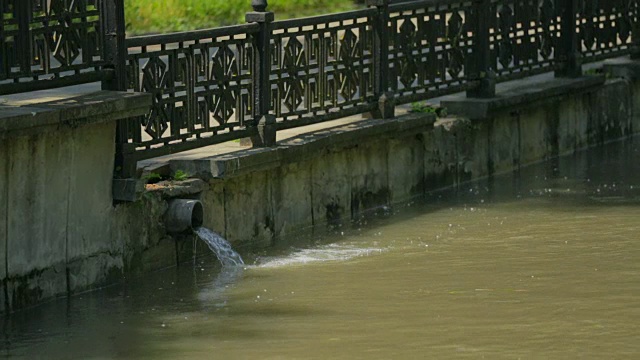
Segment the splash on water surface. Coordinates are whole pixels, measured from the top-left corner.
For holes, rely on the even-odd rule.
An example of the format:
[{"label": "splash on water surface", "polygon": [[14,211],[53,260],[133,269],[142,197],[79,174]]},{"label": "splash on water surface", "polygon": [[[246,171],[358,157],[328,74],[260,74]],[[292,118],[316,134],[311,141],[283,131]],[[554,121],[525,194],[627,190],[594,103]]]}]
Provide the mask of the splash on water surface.
[{"label": "splash on water surface", "polygon": [[285,257],[268,257],[264,258],[259,262],[258,266],[267,268],[280,267],[295,265],[303,265],[308,263],[336,261],[344,261],[363,256],[368,256],[374,254],[381,253],[384,249],[374,248],[364,248],[351,245],[341,244],[331,244],[317,248],[303,249],[297,251]]}]

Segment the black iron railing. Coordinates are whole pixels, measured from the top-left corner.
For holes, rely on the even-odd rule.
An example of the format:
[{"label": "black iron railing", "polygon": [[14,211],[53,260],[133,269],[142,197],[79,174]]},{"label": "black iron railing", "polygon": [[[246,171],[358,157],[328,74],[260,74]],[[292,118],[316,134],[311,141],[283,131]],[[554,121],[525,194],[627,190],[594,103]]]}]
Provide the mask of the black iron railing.
[{"label": "black iron railing", "polygon": [[470,0],[465,1],[417,1],[392,5],[387,8],[382,7],[382,11],[389,13],[384,32],[389,36],[387,81],[389,85],[388,89],[395,95],[399,104],[464,90],[470,86],[470,69],[475,65],[473,56],[474,36],[473,20],[474,3]]},{"label": "black iron railing", "polygon": [[55,0],[0,0],[0,8],[2,15],[0,22],[0,94],[5,94],[50,88],[109,79],[113,74],[104,70],[110,65],[103,53],[106,29],[103,14],[107,14],[106,7],[114,9],[113,0],[77,0],[73,1]]},{"label": "black iron railing", "polygon": [[590,1],[581,1],[577,7],[578,24],[577,29],[579,45],[582,50],[582,56],[585,62],[592,62],[621,55],[628,53],[629,48],[632,44],[632,34],[637,34],[637,24],[640,7],[640,2],[633,0],[601,0],[596,2]]},{"label": "black iron railing", "polygon": [[139,92],[147,92],[153,94],[153,104],[148,114],[142,118],[132,119],[126,123],[125,139],[131,150],[144,153],[145,158],[249,136],[249,130],[257,116],[255,107],[254,66],[256,59],[256,37],[261,27],[255,23],[215,29],[163,35],[146,36],[127,39],[128,53],[126,63],[127,89]]},{"label": "black iron railing", "polygon": [[372,22],[376,14],[374,8],[350,12],[309,18],[280,21],[271,24],[270,39],[271,48],[270,85],[271,100],[270,112],[276,117],[279,129],[328,120],[370,111],[374,108],[376,102],[374,84],[374,51]]},{"label": "black iron railing", "polygon": [[557,54],[555,50],[558,39],[563,38],[560,29],[562,10],[555,5],[562,3],[558,1],[511,1],[507,2],[492,0],[488,14],[489,21],[490,67],[495,70],[498,81],[503,81],[532,75],[538,73],[552,71],[556,62]]},{"label": "black iron railing", "polygon": [[393,116],[394,106],[461,91],[475,97],[494,96],[496,83],[553,71],[559,76],[579,76],[582,64],[627,54],[638,55],[640,0],[427,0],[407,1],[367,0],[367,9],[309,18],[275,21],[264,0],[252,0],[253,12],[247,13],[247,24],[207,30],[125,38],[123,0],[0,0],[3,16],[0,28],[0,94],[102,80],[105,89],[147,92],[153,94],[153,102],[146,116],[119,122],[117,139],[118,161],[122,176],[132,176],[138,160],[247,137],[257,146],[272,145],[277,130],[369,112],[383,118]]}]

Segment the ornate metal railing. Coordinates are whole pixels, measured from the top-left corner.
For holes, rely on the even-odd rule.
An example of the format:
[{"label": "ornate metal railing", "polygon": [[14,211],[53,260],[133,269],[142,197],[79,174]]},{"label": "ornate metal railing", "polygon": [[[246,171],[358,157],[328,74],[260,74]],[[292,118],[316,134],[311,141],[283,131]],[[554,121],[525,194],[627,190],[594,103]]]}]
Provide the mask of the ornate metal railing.
[{"label": "ornate metal railing", "polygon": [[585,62],[592,62],[627,54],[632,43],[632,33],[637,31],[637,23],[640,7],[640,2],[633,0],[615,0],[587,1],[580,1],[577,11],[578,26],[577,30],[580,48]]},{"label": "ornate metal railing", "polygon": [[500,0],[491,0],[490,21],[491,66],[495,70],[498,81],[502,81],[529,76],[543,72],[553,71],[556,58],[555,48],[560,35],[560,11],[553,0],[512,0],[508,1]]},{"label": "ornate metal railing", "polygon": [[37,90],[105,79],[104,66],[108,65],[103,52],[103,36],[107,25],[103,18],[110,1],[88,0],[0,0],[2,15],[0,22],[0,94]]},{"label": "ornate metal railing", "polygon": [[274,22],[271,26],[271,61],[270,72],[271,104],[270,109],[277,119],[279,129],[332,119],[372,111],[376,103],[374,88],[372,19],[376,14],[374,8],[338,14],[301,19]]},{"label": "ornate metal railing", "polygon": [[256,53],[255,35],[259,30],[259,25],[252,23],[215,29],[165,35],[145,36],[127,39],[128,48],[126,85],[129,90],[152,93],[153,97],[151,109],[146,116],[129,120],[121,140],[134,146],[131,150],[144,151],[146,157],[164,154],[249,136],[248,130],[255,122],[254,95],[252,72]]},{"label": "ornate metal railing", "polygon": [[147,92],[154,95],[150,110],[146,116],[119,122],[117,135],[118,161],[122,176],[132,176],[138,160],[247,137],[257,146],[272,145],[277,130],[368,112],[383,118],[393,116],[396,105],[467,90],[467,96],[488,97],[495,95],[495,83],[552,71],[558,76],[579,76],[582,64],[627,54],[640,58],[639,33],[640,0],[366,0],[367,9],[295,20],[275,21],[264,0],[252,0],[253,12],[247,13],[247,24],[206,30],[129,38],[125,40],[123,0],[0,0],[3,17],[0,23],[0,94],[102,80],[105,89]]},{"label": "ornate metal railing", "polygon": [[471,22],[473,7],[472,0],[466,1],[419,1],[390,5],[387,31],[389,35],[388,60],[389,64],[389,89],[397,98],[397,103],[404,103],[441,95],[463,91],[469,86],[467,70],[472,60],[473,31]]},{"label": "ornate metal railing", "polygon": [[264,145],[275,141],[275,131],[367,112],[383,117],[391,116],[396,105],[466,90],[469,96],[489,97],[495,95],[495,83],[552,71],[561,77],[581,74],[581,64],[630,53],[638,30],[638,0],[425,0],[411,1],[367,0],[368,9],[322,16],[274,22],[265,0],[253,0],[254,11],[246,16],[249,24],[217,29],[128,39],[127,80],[128,90],[150,92],[155,96],[149,115],[121,126],[122,148],[129,158],[145,158],[242,137],[252,137],[255,144]]}]

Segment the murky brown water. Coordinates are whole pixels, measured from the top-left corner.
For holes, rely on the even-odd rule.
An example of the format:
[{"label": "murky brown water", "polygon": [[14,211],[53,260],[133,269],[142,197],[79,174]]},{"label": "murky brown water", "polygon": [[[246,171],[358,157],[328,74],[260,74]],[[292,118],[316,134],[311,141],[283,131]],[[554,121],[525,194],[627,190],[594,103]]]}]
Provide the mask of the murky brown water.
[{"label": "murky brown water", "polygon": [[522,170],[519,177],[506,176],[489,183],[480,183],[452,192],[432,195],[426,203],[398,207],[367,223],[338,229],[335,234],[307,238],[288,248],[247,260],[256,264],[239,271],[221,273],[211,258],[199,259],[199,265],[172,269],[98,292],[58,301],[4,318],[1,356],[13,358],[164,359],[381,359],[472,358],[505,359],[636,358],[640,357],[640,151],[640,138],[634,144],[620,144]]}]

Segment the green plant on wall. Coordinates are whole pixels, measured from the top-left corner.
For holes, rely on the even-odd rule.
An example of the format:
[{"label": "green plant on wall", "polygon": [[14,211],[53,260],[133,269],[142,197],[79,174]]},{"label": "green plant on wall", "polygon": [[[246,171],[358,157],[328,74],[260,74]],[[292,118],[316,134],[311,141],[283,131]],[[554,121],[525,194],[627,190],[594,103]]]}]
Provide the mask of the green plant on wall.
[{"label": "green plant on wall", "polygon": [[599,75],[603,73],[603,72],[601,68],[590,68],[592,69],[588,69],[583,72],[586,75]]},{"label": "green plant on wall", "polygon": [[155,183],[156,183],[162,180],[162,176],[160,174],[156,173],[151,173],[144,175],[142,178],[145,182],[150,184]]},{"label": "green plant on wall", "polygon": [[178,181],[183,181],[189,178],[189,175],[185,172],[181,170],[177,170],[174,174],[173,176],[173,180]]},{"label": "green plant on wall", "polygon": [[447,114],[446,108],[435,106],[422,102],[415,102],[411,104],[411,108],[410,112],[415,113],[433,113],[439,117],[445,117]]}]

